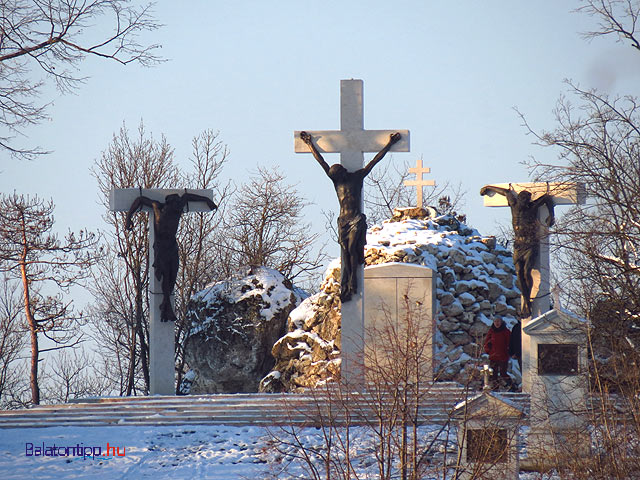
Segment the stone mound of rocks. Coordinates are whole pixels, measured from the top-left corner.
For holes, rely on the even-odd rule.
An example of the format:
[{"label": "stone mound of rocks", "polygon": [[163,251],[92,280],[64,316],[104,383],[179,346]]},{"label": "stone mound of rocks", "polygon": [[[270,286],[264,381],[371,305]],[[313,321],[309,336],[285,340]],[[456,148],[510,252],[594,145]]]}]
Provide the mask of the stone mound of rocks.
[{"label": "stone mound of rocks", "polygon": [[340,305],[340,263],[337,259],[332,261],[327,269],[319,292],[305,299],[290,315],[287,322],[287,333],[274,344],[272,351],[276,363],[273,369],[260,383],[260,391],[273,393],[293,391],[315,386],[324,381],[339,377],[340,365],[340,322],[341,318]]},{"label": "stone mound of rocks", "polygon": [[[421,264],[437,271],[436,283],[437,309],[435,344],[434,373],[439,380],[465,382],[473,369],[484,363],[483,338],[495,315],[501,317],[509,328],[515,323],[520,297],[510,250],[498,244],[495,237],[483,236],[449,215],[432,218],[422,212],[413,213],[413,209],[397,209],[391,219],[369,229],[365,251],[366,265],[396,262]],[[268,392],[294,391],[339,377],[340,338],[339,260],[334,260],[327,270],[320,292],[308,298],[290,314],[287,324],[287,334],[276,342],[272,351],[276,361],[274,368],[261,382],[260,390]]]},{"label": "stone mound of rocks", "polygon": [[193,296],[188,314],[191,324],[191,328],[185,353],[186,363],[190,369],[185,376],[186,381],[180,389],[185,393],[197,394],[204,393],[224,393],[257,392],[260,380],[274,367],[275,360],[271,353],[274,344],[286,331],[287,319],[291,311],[297,306],[307,294],[297,289],[277,271],[263,267],[251,267],[234,279],[213,284]]}]

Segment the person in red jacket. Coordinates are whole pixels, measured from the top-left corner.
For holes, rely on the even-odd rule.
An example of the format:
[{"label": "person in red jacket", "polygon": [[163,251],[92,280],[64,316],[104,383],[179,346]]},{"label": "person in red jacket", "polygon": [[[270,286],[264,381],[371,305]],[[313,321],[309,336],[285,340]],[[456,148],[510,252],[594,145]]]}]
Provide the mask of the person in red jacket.
[{"label": "person in red jacket", "polygon": [[493,369],[492,380],[496,381],[499,375],[507,385],[511,383],[511,380],[507,373],[509,357],[509,346],[511,333],[500,317],[495,317],[491,326],[485,337],[484,344],[484,350],[489,356],[489,366]]}]

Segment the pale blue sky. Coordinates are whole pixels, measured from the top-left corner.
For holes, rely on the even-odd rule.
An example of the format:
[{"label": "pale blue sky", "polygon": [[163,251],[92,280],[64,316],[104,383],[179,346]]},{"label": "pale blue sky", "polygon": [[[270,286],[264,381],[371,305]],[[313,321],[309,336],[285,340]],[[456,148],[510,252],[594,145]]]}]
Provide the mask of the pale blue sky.
[{"label": "pale blue sky", "polygon": [[[412,152],[393,154],[385,162],[422,159],[437,182],[461,183],[467,192],[465,209],[471,224],[487,235],[495,231],[495,221],[510,218],[507,209],[484,209],[478,191],[486,183],[528,180],[528,173],[519,162],[531,155],[555,157],[555,153],[533,146],[513,108],[517,106],[535,128],[554,128],[553,105],[564,90],[563,78],[571,78],[585,87],[598,87],[605,91],[637,94],[640,58],[628,45],[616,44],[612,37],[587,43],[579,33],[593,27],[593,19],[570,11],[579,5],[579,1],[394,1],[203,1],[163,2],[155,8],[158,21],[166,25],[148,38],[162,45],[167,62],[149,69],[90,59],[82,65],[82,72],[92,77],[75,95],[61,96],[52,90],[51,120],[27,131],[31,143],[54,152],[33,162],[15,161],[0,152],[0,189],[54,198],[59,229],[103,228],[96,183],[88,171],[124,120],[133,132],[141,119],[156,138],[163,134],[175,148],[176,158],[187,165],[192,137],[207,128],[217,130],[231,151],[225,177],[240,182],[259,165],[278,165],[314,205],[307,215],[318,231],[324,231],[324,219],[318,212],[338,207],[333,188],[311,156],[293,153],[293,130],[339,128],[339,80],[350,78],[364,79],[365,129],[410,129]],[[338,162],[338,156],[327,155],[328,163]]]}]

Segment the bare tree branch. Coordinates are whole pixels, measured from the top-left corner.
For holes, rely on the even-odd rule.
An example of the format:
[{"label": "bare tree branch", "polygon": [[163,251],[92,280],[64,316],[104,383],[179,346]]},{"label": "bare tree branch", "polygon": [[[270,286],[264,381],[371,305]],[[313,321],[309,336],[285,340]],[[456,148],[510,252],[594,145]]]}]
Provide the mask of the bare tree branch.
[{"label": "bare tree branch", "polygon": [[303,209],[308,205],[293,186],[284,184],[284,176],[276,169],[269,170],[260,167],[247,184],[242,185],[235,195],[225,220],[225,234],[220,247],[231,252],[231,272],[242,266],[251,265],[266,266],[277,270],[290,280],[308,277],[320,269],[325,258],[322,247],[318,253],[312,252],[319,235],[311,232],[310,225],[303,222]]},{"label": "bare tree branch", "polygon": [[575,11],[585,13],[598,19],[598,29],[586,32],[582,35],[589,40],[600,36],[613,35],[617,37],[619,42],[629,41],[634,49],[640,50],[640,44],[636,29],[638,24],[638,18],[640,14],[640,3],[636,0],[587,0],[585,5],[580,7]]},{"label": "bare tree branch", "polygon": [[124,65],[135,63],[147,66],[163,61],[156,53],[160,45],[143,43],[141,36],[160,27],[153,17],[151,3],[136,8],[126,0],[98,0],[79,2],[75,0],[11,0],[0,5],[0,126],[4,131],[0,136],[0,146],[15,157],[28,159],[47,152],[35,147],[19,147],[15,145],[16,136],[24,136],[24,129],[45,119],[48,102],[40,100],[42,87],[51,79],[62,93],[74,91],[87,79],[79,74],[79,65],[88,55],[114,61]]}]

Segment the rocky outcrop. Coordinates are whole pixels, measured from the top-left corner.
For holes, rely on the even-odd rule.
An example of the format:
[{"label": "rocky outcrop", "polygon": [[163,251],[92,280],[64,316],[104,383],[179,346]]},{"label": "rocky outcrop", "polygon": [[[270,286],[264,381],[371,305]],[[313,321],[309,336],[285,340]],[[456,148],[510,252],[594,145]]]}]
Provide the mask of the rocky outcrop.
[{"label": "rocky outcrop", "polygon": [[[391,219],[369,229],[365,248],[366,264],[371,265],[392,262],[414,263],[424,265],[437,271],[436,292],[438,303],[435,334],[436,350],[434,369],[438,379],[465,381],[471,369],[483,362],[482,340],[494,316],[500,316],[510,328],[516,320],[516,308],[519,304],[519,292],[510,251],[497,243],[494,237],[481,236],[477,231],[466,226],[452,216],[442,216],[430,219],[428,213],[414,209],[399,209]],[[305,300],[289,317],[287,327],[288,333],[275,344],[273,351],[276,362],[274,369],[261,383],[261,391],[294,391],[338,376],[340,338],[339,259],[330,265],[319,293]]]},{"label": "rocky outcrop", "polygon": [[339,260],[334,260],[328,267],[319,293],[307,298],[290,314],[287,324],[287,333],[275,343],[271,352],[277,363],[274,368],[260,383],[260,392],[274,392],[293,391],[316,385],[320,382],[339,377],[340,355],[340,283],[340,275]]},{"label": "rocky outcrop", "polygon": [[271,352],[273,345],[286,331],[287,319],[290,313],[301,301],[304,294],[296,289],[277,271],[262,267],[252,267],[240,278],[214,284],[193,296],[188,314],[192,325],[185,352],[186,362],[190,369],[187,375],[188,393],[224,393],[257,392],[260,380],[271,370],[275,362]]}]

